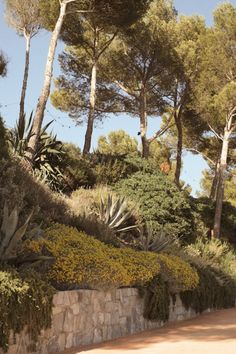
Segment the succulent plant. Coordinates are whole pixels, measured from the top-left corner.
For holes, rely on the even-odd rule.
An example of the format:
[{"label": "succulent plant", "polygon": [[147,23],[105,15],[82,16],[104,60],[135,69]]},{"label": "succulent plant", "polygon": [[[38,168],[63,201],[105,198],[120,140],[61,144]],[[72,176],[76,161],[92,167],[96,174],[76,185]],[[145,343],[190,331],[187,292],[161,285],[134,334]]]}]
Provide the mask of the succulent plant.
[{"label": "succulent plant", "polygon": [[148,223],[145,228],[145,233],[142,229],[140,238],[141,248],[146,251],[157,252],[157,253],[166,250],[168,247],[178,243],[176,237],[172,237],[166,234],[167,233],[163,230],[158,231],[160,232],[155,231],[154,233],[151,223]]},{"label": "succulent plant", "polygon": [[[24,264],[31,264],[37,262],[46,261],[50,261],[54,259],[53,257],[48,257],[39,255],[24,254],[21,247],[23,242],[23,239],[26,234],[27,229],[30,221],[32,217],[34,210],[31,211],[24,224],[18,228],[19,214],[17,207],[14,208],[10,213],[8,208],[7,203],[5,203],[3,213],[3,219],[2,224],[0,230],[0,262],[4,262],[18,266]],[[30,233],[28,236],[31,234],[30,238],[35,237],[39,237],[42,232],[37,225]]]},{"label": "succulent plant", "polygon": [[[47,133],[47,129],[49,128],[53,121],[51,121],[43,127],[40,133],[38,145],[34,157],[34,163],[33,168],[35,177],[37,177],[44,182],[50,185],[53,189],[58,190],[60,187],[60,181],[62,177],[62,173],[58,167],[58,163],[62,158],[64,154],[62,142],[58,140],[56,135],[52,135],[51,133]],[[8,132],[8,141],[10,148],[14,154],[27,158],[26,154],[28,146],[29,141],[32,136],[32,125],[33,111],[30,116],[28,121],[27,121],[25,113],[21,124],[17,123],[15,127]]]},{"label": "succulent plant", "polygon": [[19,213],[17,207],[14,208],[10,214],[8,207],[6,202],[3,210],[3,219],[0,231],[0,260],[5,261],[12,258],[16,257],[16,252],[17,246],[21,243],[23,238],[25,234],[30,220],[33,214],[33,209],[27,218],[25,222],[21,227],[17,228],[19,219]]},{"label": "succulent plant", "polygon": [[115,197],[109,193],[106,199],[101,198],[100,204],[98,206],[98,210],[97,212],[99,219],[111,229],[115,231],[116,233],[125,232],[138,227],[138,225],[128,225],[133,215],[132,210],[129,210],[126,202],[125,198]]}]

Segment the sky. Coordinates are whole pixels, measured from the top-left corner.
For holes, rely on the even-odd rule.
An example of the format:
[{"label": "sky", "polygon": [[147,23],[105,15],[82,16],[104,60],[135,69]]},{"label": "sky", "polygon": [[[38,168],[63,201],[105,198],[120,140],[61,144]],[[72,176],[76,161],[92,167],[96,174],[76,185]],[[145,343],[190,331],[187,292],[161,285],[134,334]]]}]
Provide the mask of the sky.
[{"label": "sky", "polygon": [[[6,78],[0,80],[0,112],[4,119],[7,127],[13,127],[17,119],[19,110],[19,103],[24,65],[25,41],[15,33],[15,31],[7,26],[4,17],[3,1],[0,0],[0,48],[7,56],[9,62],[8,67],[8,73]],[[42,86],[50,36],[46,31],[41,31],[32,41],[30,70],[26,104],[26,111],[28,117],[35,108]],[[45,114],[45,123],[54,120],[52,127],[58,138],[63,141],[72,142],[81,147],[83,143],[85,131],[85,126],[76,126],[74,121],[71,120],[66,113],[63,113],[53,108],[49,100]],[[131,135],[136,137],[139,130],[139,124],[138,119],[124,116],[115,117],[105,120],[96,127],[93,138],[93,147],[96,147],[98,137],[101,135],[107,135],[111,130],[124,129]],[[179,13],[187,15],[198,14],[204,16],[208,25],[212,24],[212,11],[223,1],[219,0],[174,0],[175,6]],[[188,153],[184,153],[184,164],[181,177],[186,183],[191,185],[194,196],[200,189],[200,183],[202,172],[207,166],[206,162],[199,156]],[[60,69],[57,60],[58,55],[63,49],[63,43],[59,43],[57,50],[54,66],[54,78],[60,74]],[[157,130],[160,124],[160,119],[154,118],[149,120],[149,133],[150,135]],[[236,5],[236,0],[233,0],[232,3]]]}]

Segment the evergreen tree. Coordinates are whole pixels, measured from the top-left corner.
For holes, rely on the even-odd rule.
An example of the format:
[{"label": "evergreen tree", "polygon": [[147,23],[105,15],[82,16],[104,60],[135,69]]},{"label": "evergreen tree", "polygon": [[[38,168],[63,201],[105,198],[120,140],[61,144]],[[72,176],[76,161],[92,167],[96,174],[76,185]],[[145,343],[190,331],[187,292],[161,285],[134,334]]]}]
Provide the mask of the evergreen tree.
[{"label": "evergreen tree", "polygon": [[[32,132],[33,134],[29,142],[28,148],[29,148],[28,158],[31,164],[33,163],[34,155],[36,148],[44,115],[46,104],[49,97],[55,52],[59,36],[64,34],[66,39],[66,35],[72,33],[68,29],[70,24],[77,24],[79,27],[84,18],[84,14],[93,14],[94,18],[98,18],[102,21],[112,22],[115,24],[120,22],[120,16],[124,16],[122,22],[128,21],[130,17],[132,18],[139,15],[138,14],[147,0],[124,0],[117,2],[109,0],[60,0],[59,3],[55,0],[41,0],[41,14],[44,19],[43,22],[44,27],[50,30],[53,28],[52,36],[49,49],[45,72],[45,77],[43,87],[38,102],[32,126]],[[95,104],[95,94],[94,96],[94,100],[90,100],[91,108],[93,114],[93,107]],[[91,124],[87,135],[91,134],[92,128]],[[65,23],[66,15],[68,15],[68,21]],[[95,80],[93,80],[93,88],[95,85]],[[94,79],[97,77],[94,73]],[[135,16],[132,15],[134,11]],[[89,145],[85,148],[88,149]],[[75,16],[77,20],[74,20]]]},{"label": "evergreen tree", "polygon": [[122,155],[133,154],[138,153],[138,143],[136,139],[131,137],[126,132],[122,130],[117,130],[119,131],[113,131],[108,134],[108,137],[104,136],[100,136],[98,140],[98,145],[97,149],[99,153],[107,155],[113,155],[117,156]]},{"label": "evergreen tree", "polygon": [[208,30],[202,41],[201,63],[199,67],[199,76],[195,83],[195,97],[196,101],[195,106],[204,121],[208,124],[208,128],[212,135],[219,139],[221,146],[220,158],[218,163],[216,183],[216,205],[213,230],[214,237],[220,237],[221,218],[224,195],[224,187],[227,174],[229,145],[232,139],[235,139],[236,121],[236,55],[235,51],[236,41],[236,8],[231,4],[222,4],[215,12],[214,17],[214,27]]},{"label": "evergreen tree", "polygon": [[167,123],[150,138],[147,137],[148,117],[158,117],[165,111],[166,105],[163,98],[168,90],[173,78],[173,73],[176,68],[175,56],[173,52],[172,34],[176,24],[176,12],[171,1],[167,0],[152,1],[146,14],[130,28],[117,36],[107,51],[104,59],[101,65],[101,69],[109,87],[117,102],[119,102],[118,106],[123,106],[123,111],[135,117],[138,117],[140,122],[140,133],[142,144],[142,153],[143,157],[148,158],[149,154],[149,146],[155,139],[163,134],[169,127],[172,116],[168,114]]},{"label": "evergreen tree", "polygon": [[31,40],[38,32],[40,28],[39,0],[5,0],[6,9],[5,12],[6,19],[9,25],[15,29],[20,36],[24,36],[26,44],[25,57],[25,63],[23,81],[22,85],[20,102],[19,121],[19,125],[23,125],[24,116],[25,112],[25,99],[27,87],[29,71],[30,57],[30,52]]}]

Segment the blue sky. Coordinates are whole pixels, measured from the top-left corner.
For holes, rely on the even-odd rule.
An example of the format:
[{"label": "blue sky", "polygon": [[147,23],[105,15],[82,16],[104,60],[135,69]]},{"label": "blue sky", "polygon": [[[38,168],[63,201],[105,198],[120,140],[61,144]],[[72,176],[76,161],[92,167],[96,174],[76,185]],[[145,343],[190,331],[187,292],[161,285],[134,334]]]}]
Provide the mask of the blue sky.
[{"label": "blue sky", "polygon": [[[4,20],[4,14],[2,2],[0,4],[0,50],[3,50],[7,56],[9,61],[7,77],[0,80],[0,111],[8,127],[13,127],[18,116],[19,101],[24,64],[24,56],[25,44],[24,39],[16,35],[15,31],[7,26]],[[28,115],[35,109],[42,85],[44,69],[46,61],[49,40],[51,35],[43,30],[38,36],[33,39],[31,53],[31,62],[29,80],[26,103],[26,111]],[[75,126],[74,122],[68,118],[68,115],[54,109],[49,102],[45,116],[45,122],[55,119],[53,126],[53,130],[61,140],[72,142],[82,147],[84,137],[85,127],[81,126]],[[224,1],[216,0],[174,0],[175,5],[180,14],[184,14],[188,15],[195,14],[199,14],[204,16],[209,25],[212,20],[212,12],[215,7]],[[107,134],[110,130],[122,129],[126,130],[129,134],[137,137],[137,133],[139,129],[138,119],[122,116],[106,120],[95,129],[93,141],[93,146],[96,146],[97,139],[102,134]],[[182,178],[193,187],[193,193],[200,189],[199,183],[201,178],[202,170],[208,166],[201,157],[186,153],[184,159],[184,165],[182,173]],[[149,125],[150,134],[158,129],[160,123],[159,119],[151,119]],[[56,59],[54,66],[54,76],[56,77],[61,72]],[[63,44],[59,42],[56,58],[63,48]],[[236,6],[236,0],[232,1]]]}]

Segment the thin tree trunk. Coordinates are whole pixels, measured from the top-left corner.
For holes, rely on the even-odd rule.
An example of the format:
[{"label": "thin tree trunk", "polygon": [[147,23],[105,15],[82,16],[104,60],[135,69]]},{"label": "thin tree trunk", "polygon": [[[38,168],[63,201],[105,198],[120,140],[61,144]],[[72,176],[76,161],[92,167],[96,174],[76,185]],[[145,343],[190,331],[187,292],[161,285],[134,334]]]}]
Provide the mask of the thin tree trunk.
[{"label": "thin tree trunk", "polygon": [[148,159],[149,155],[149,143],[147,137],[147,106],[145,89],[144,86],[141,91],[140,100],[140,130],[142,146],[142,157],[146,159]]},{"label": "thin tree trunk", "polygon": [[182,163],[182,159],[183,141],[183,130],[182,123],[180,115],[180,112],[175,112],[174,117],[177,130],[178,139],[177,146],[176,166],[175,171],[175,178],[174,180],[178,188],[180,188],[180,179]]},{"label": "thin tree trunk", "polygon": [[97,66],[96,61],[95,61],[92,68],[91,80],[90,97],[90,105],[88,119],[87,127],[85,136],[85,140],[83,150],[83,154],[84,156],[88,154],[89,154],[91,146],[94,122],[95,111],[96,101],[96,92],[97,72]]},{"label": "thin tree trunk", "polygon": [[219,175],[217,188],[216,195],[216,203],[214,220],[213,235],[215,237],[220,239],[221,222],[224,193],[225,175],[227,167],[227,162],[228,152],[229,142],[230,132],[225,128],[220,161],[219,170]]},{"label": "thin tree trunk", "polygon": [[215,169],[215,173],[211,188],[210,196],[209,196],[212,201],[215,201],[216,199],[216,192],[218,187],[219,179],[220,162],[220,159],[219,159],[216,164]]},{"label": "thin tree trunk", "polygon": [[45,72],[44,82],[40,97],[39,98],[34,118],[32,125],[32,135],[29,141],[28,146],[28,150],[26,155],[28,159],[31,166],[33,165],[34,161],[34,157],[37,146],[40,133],[44,116],[44,113],[50,92],[51,81],[53,72],[53,64],[58,40],[63,23],[66,13],[67,1],[61,1],[60,13],[51,38],[48,54]]},{"label": "thin tree trunk", "polygon": [[24,123],[25,105],[25,99],[27,87],[29,71],[30,52],[31,36],[32,35],[25,35],[26,43],[25,62],[24,74],[22,86],[20,104],[19,121],[18,123],[20,127],[22,127]]}]

